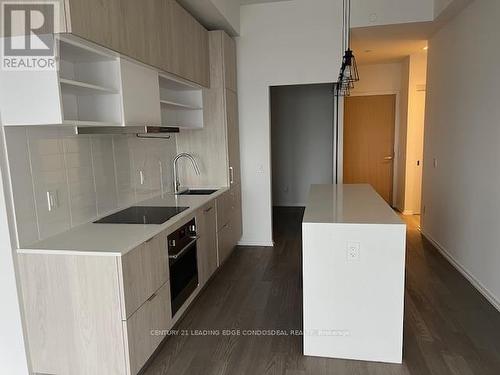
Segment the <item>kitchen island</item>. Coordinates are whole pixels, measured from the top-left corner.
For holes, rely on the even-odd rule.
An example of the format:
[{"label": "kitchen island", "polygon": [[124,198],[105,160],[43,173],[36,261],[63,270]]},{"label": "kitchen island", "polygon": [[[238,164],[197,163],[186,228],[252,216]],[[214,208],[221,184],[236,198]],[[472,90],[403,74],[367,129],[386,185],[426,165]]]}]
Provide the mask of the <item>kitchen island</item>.
[{"label": "kitchen island", "polygon": [[405,262],[405,246],[406,226],[386,202],[368,185],[312,185],[303,221],[303,284],[304,340],[304,355],[313,356],[394,363],[402,363]]}]

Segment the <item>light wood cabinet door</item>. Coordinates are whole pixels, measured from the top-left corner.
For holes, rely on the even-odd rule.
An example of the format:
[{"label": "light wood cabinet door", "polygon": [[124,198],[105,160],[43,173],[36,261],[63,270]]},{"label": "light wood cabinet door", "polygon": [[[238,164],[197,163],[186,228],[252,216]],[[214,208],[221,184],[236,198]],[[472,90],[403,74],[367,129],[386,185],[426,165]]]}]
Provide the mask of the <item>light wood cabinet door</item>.
[{"label": "light wood cabinet door", "polygon": [[124,321],[129,317],[169,279],[168,253],[167,249],[165,233],[162,233],[121,257],[121,267],[120,272],[123,288],[123,301]]},{"label": "light wood cabinet door", "polygon": [[149,0],[145,1],[129,0],[120,0],[120,13],[119,13],[121,28],[118,52],[142,62],[161,69],[162,29],[165,16],[168,21],[169,14],[164,14],[164,9],[169,9],[163,5],[163,0]]},{"label": "light wood cabinet door", "polygon": [[229,191],[221,195],[216,199],[217,211],[216,215],[217,219],[217,230],[220,231],[224,225],[226,225],[230,219],[231,213],[231,197]]},{"label": "light wood cabinet door", "polygon": [[237,71],[236,48],[235,41],[229,35],[222,31],[223,38],[224,72],[225,84],[225,88],[229,89],[235,92],[237,91]]},{"label": "light wood cabinet door", "polygon": [[237,95],[234,91],[226,89],[226,106],[227,128],[228,155],[229,163],[229,175],[230,185],[239,185],[241,181],[240,156],[239,141],[238,112],[238,103]]},{"label": "light wood cabinet door", "polygon": [[116,51],[120,51],[120,41],[123,27],[122,20],[122,4],[125,1],[117,0],[65,0],[65,7],[67,30],[75,35]]},{"label": "light wood cabinet door", "polygon": [[197,218],[198,233],[200,237],[198,244],[198,259],[199,277],[200,285],[203,286],[210,278],[217,269],[217,237],[216,214],[216,207],[214,200],[200,209]]},{"label": "light wood cabinet door", "polygon": [[242,186],[238,185],[231,188],[233,200],[232,207],[232,212],[230,220],[232,227],[232,232],[231,242],[234,248],[240,240],[242,236],[242,217],[241,194],[241,187]]},{"label": "light wood cabinet door", "polygon": [[137,374],[162,341],[165,336],[159,331],[165,331],[171,328],[170,284],[166,282],[156,293],[152,295],[140,309],[133,314],[128,320],[123,322],[124,328],[126,335],[126,343],[128,350],[130,369],[130,374]]},{"label": "light wood cabinet door", "polygon": [[200,24],[183,8],[175,0],[170,0],[171,12],[171,20],[172,42],[170,53],[171,63],[170,72],[186,79],[194,82],[209,88],[210,79],[209,72],[208,31]]},{"label": "light wood cabinet door", "polygon": [[231,222],[227,222],[218,232],[217,238],[218,248],[218,266],[220,267],[227,259],[231,253],[233,249],[232,242],[232,227]]}]

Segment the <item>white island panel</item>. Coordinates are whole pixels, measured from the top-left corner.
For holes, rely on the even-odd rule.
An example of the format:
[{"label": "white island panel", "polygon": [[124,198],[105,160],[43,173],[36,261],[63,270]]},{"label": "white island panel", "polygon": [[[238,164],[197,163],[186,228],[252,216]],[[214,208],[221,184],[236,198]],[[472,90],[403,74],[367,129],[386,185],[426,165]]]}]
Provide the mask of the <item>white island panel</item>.
[{"label": "white island panel", "polygon": [[[395,363],[402,363],[406,226],[392,210],[369,185],[313,185],[303,222],[304,338],[304,355]],[[351,247],[360,249],[352,254]]]}]

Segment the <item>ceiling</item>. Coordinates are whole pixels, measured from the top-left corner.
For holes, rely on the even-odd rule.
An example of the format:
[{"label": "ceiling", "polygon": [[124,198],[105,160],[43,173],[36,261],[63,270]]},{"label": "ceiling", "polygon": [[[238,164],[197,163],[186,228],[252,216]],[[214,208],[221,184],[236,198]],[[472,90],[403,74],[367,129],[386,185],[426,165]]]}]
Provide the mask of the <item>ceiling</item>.
[{"label": "ceiling", "polygon": [[351,40],[352,48],[355,53],[358,64],[368,64],[387,63],[399,61],[410,55],[418,52],[422,52],[432,31],[433,27],[432,22],[427,22],[423,23],[414,23],[360,28],[352,29],[351,36]]}]

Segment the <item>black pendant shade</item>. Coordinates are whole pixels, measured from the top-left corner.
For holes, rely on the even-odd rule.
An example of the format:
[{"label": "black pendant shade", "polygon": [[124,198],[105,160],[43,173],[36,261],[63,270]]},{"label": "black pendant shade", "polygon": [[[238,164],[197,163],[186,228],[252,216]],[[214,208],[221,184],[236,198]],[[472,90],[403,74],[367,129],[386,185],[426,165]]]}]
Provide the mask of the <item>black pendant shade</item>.
[{"label": "black pendant shade", "polygon": [[350,96],[350,90],[354,88],[354,82],[360,81],[359,74],[355,57],[350,47],[350,0],[344,0],[343,15],[343,50],[345,48],[338,80],[336,86],[335,94],[338,96]]}]

